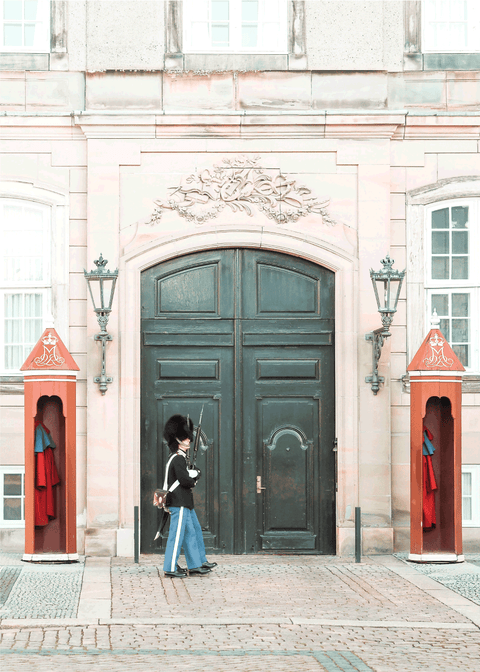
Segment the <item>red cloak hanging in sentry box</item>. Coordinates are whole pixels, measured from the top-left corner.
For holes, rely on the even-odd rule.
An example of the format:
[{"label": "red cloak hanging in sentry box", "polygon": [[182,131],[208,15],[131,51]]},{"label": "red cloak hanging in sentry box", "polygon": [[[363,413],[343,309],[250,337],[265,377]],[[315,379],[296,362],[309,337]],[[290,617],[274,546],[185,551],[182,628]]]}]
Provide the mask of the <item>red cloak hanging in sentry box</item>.
[{"label": "red cloak hanging in sentry box", "polygon": [[76,544],[76,378],[79,368],[54,328],[46,328],[21,369],[24,373],[25,405],[25,550],[23,560],[37,562],[47,561],[70,562],[78,560]]}]

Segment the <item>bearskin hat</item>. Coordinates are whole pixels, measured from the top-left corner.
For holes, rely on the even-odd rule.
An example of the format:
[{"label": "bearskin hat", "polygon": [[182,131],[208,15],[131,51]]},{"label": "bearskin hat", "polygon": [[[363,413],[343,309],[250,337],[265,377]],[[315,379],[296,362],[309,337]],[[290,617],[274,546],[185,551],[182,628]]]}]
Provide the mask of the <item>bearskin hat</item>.
[{"label": "bearskin hat", "polygon": [[188,438],[193,441],[193,432],[194,426],[192,421],[189,417],[188,422],[186,417],[179,414],[176,414],[169,418],[165,425],[164,432],[164,438],[172,451],[176,451],[178,447],[177,438],[180,442]]}]

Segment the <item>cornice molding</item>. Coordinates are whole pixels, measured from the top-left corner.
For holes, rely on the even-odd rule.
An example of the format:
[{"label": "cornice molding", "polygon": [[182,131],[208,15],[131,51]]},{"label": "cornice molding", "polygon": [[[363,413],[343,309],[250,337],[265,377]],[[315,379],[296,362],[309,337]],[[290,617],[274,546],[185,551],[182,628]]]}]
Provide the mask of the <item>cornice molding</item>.
[{"label": "cornice molding", "polygon": [[78,140],[102,138],[121,139],[190,138],[215,139],[297,138],[336,139],[389,139],[397,141],[416,140],[480,140],[480,119],[477,115],[461,114],[413,115],[405,111],[317,111],[309,110],[301,112],[279,111],[265,113],[241,111],[167,111],[158,111],[123,113],[88,111],[65,115],[47,114],[35,115],[9,113],[0,116],[0,133],[4,140]]}]

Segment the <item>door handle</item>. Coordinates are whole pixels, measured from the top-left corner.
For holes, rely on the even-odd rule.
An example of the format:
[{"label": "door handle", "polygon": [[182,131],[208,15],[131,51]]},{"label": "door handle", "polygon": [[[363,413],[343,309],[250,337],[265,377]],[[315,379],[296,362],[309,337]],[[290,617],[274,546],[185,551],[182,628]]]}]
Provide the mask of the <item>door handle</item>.
[{"label": "door handle", "polygon": [[262,479],[262,477],[261,476],[257,476],[256,479],[256,492],[257,494],[261,494],[261,491],[265,489],[267,488],[261,485]]}]

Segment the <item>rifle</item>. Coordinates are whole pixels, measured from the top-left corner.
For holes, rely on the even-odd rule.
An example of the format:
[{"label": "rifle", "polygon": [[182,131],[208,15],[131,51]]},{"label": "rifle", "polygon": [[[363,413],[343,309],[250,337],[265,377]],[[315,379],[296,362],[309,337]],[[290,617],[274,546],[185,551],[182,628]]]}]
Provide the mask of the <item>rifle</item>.
[{"label": "rifle", "polygon": [[192,469],[196,469],[196,460],[200,441],[201,431],[201,426],[204,406],[203,404],[202,407],[196,432],[195,437],[193,449],[193,464]]}]

